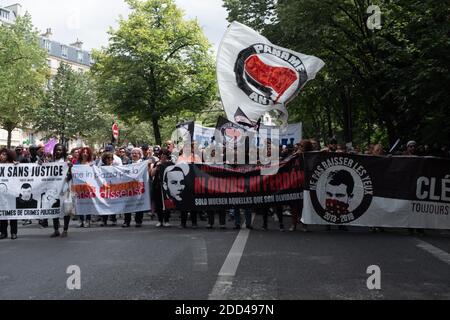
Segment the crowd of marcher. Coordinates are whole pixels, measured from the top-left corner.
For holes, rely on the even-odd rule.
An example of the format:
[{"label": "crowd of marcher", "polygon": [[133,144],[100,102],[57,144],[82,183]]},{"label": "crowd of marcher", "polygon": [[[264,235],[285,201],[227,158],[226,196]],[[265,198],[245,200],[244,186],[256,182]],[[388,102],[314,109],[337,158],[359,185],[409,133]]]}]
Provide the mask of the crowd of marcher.
[{"label": "crowd of marcher", "polygon": [[[55,145],[52,153],[46,153],[44,144],[27,148],[20,146],[11,151],[6,148],[0,149],[0,164],[21,164],[32,163],[41,164],[53,162],[67,162],[70,168],[75,165],[110,166],[121,166],[148,161],[148,170],[152,186],[151,190],[152,208],[151,212],[134,212],[136,228],[142,227],[144,217],[146,213],[153,219],[158,219],[157,228],[171,227],[170,221],[171,217],[176,211],[164,210],[161,187],[162,183],[161,167],[181,162],[200,163],[210,160],[214,156],[214,151],[207,153],[207,148],[197,146],[195,142],[191,144],[190,155],[183,149],[179,152],[175,152],[175,144],[171,141],[167,141],[164,147],[144,145],[137,147],[122,146],[117,148],[111,144],[97,150],[87,147],[75,148],[67,152],[66,147],[60,144]],[[235,207],[227,210],[212,210],[207,212],[185,211],[178,212],[181,222],[179,228],[186,228],[190,219],[193,228],[198,228],[198,220],[206,221],[206,228],[213,229],[215,222],[215,216],[219,216],[219,229],[227,229],[227,220],[234,222],[234,229],[240,229],[245,224],[246,229],[253,229],[252,218],[253,213],[260,214],[263,218],[262,230],[268,230],[268,220],[271,215],[278,222],[280,231],[285,231],[285,219],[286,215],[290,216],[291,224],[289,231],[295,231],[300,224],[303,232],[308,232],[308,227],[301,223],[303,204],[301,200],[294,205],[259,208],[252,209]],[[384,156],[388,153],[382,144],[369,145],[365,150],[339,143],[333,137],[323,148],[317,139],[306,139],[292,146],[281,146],[280,151],[280,158],[284,159],[291,155],[314,151],[359,154],[374,156]],[[80,228],[90,228],[92,223],[97,223],[101,227],[106,227],[110,221],[112,226],[116,226],[118,221],[117,215],[103,216],[82,215],[78,217],[74,211],[65,215],[62,234],[60,230],[60,219],[53,219],[53,227],[54,231],[51,237],[67,237],[71,219],[78,220]],[[393,151],[392,155],[415,156],[430,156],[446,158],[450,158],[449,148],[436,145],[419,145],[414,141],[409,141],[402,149]],[[17,239],[18,229],[18,220],[1,220],[0,225],[0,240],[8,237],[8,222],[10,225],[11,239]],[[123,221],[122,228],[129,228],[132,220],[132,213],[121,214]],[[43,228],[49,228],[48,220],[38,220],[39,225]],[[422,229],[415,230],[409,229],[410,234],[416,232],[420,235],[425,234]],[[371,232],[383,232],[383,228],[371,228]],[[25,219],[21,224],[28,225],[34,222]],[[338,226],[340,230],[347,231],[346,226]],[[71,169],[66,180],[71,181]],[[246,220],[241,220],[241,213]],[[71,192],[68,187],[66,192]],[[329,225],[327,229],[332,230]]]}]

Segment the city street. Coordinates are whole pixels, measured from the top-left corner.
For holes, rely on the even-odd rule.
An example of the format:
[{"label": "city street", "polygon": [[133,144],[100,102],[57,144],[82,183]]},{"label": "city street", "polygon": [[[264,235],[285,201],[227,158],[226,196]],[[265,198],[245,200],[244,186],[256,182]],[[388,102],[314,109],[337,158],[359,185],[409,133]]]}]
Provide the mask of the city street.
[{"label": "city street", "polygon": [[[0,241],[0,299],[60,299],[201,300],[211,299],[234,300],[365,299],[450,299],[450,231],[428,231],[425,237],[408,236],[405,230],[396,229],[376,234],[370,233],[367,228],[349,228],[348,232],[335,230],[327,232],[324,226],[311,227],[311,232],[280,232],[272,218],[269,231],[261,231],[262,217],[254,217],[255,230],[233,230],[232,222],[228,222],[228,230],[207,230],[203,221],[198,229],[178,229],[177,214],[170,229],[156,229],[156,223],[146,216],[143,228],[121,229],[120,224],[116,227],[101,228],[94,223],[91,228],[78,229],[76,221],[72,222],[68,238],[49,239],[53,228],[40,229],[35,221],[28,227],[19,226],[19,240],[13,241],[8,239]],[[70,265],[79,266],[81,271],[81,290],[68,290],[66,284],[69,275],[65,272]],[[366,283],[370,275],[365,272],[370,265],[378,265],[381,270],[381,290],[368,290]],[[285,217],[287,227],[290,227],[290,217]]]}]

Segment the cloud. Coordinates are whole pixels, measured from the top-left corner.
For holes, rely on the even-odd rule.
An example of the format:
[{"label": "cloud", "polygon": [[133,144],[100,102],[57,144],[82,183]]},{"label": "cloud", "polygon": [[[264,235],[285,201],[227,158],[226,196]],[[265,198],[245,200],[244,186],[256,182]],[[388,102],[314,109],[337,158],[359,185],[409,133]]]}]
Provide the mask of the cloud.
[{"label": "cloud", "polygon": [[[109,27],[117,28],[120,15],[127,17],[130,11],[127,4],[122,0],[63,0],[21,0],[20,2],[24,11],[28,11],[32,16],[34,25],[41,31],[51,28],[53,33],[52,39],[59,42],[69,44],[74,42],[77,38],[84,42],[84,48],[88,50],[95,48],[99,48],[108,44],[108,33]],[[222,0],[175,0],[179,7],[184,10],[186,17],[190,19],[197,18],[205,33],[212,44],[216,51],[225,32],[228,24],[226,20],[226,11],[222,6]],[[1,2],[5,6],[5,0]]]}]

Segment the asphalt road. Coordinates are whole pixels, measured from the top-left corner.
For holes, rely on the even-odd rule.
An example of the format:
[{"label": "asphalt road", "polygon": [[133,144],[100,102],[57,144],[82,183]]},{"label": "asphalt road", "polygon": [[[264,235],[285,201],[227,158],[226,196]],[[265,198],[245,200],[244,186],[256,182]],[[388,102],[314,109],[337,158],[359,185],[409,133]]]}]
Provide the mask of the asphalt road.
[{"label": "asphalt road", "polygon": [[[368,299],[450,299],[450,231],[429,231],[426,237],[408,236],[404,230],[388,230],[384,233],[372,234],[365,228],[352,228],[347,232],[335,230],[327,231],[321,226],[311,227],[311,232],[279,232],[272,218],[269,231],[258,230],[262,224],[261,217],[256,217],[254,223],[256,230],[233,230],[231,221],[228,230],[206,230],[202,221],[199,229],[155,229],[155,223],[147,217],[142,229],[113,227],[103,228],[94,225],[90,228],[79,229],[76,222],[72,223],[68,238],[49,239],[52,228],[40,229],[35,222],[30,226],[19,226],[19,240],[0,240],[0,299],[74,299],[203,300],[210,299],[239,300]],[[66,284],[69,275],[65,272],[70,265],[79,266],[81,271],[81,290],[68,290]],[[381,290],[369,290],[366,284],[369,276],[366,272],[370,265],[379,265],[381,272]]]}]

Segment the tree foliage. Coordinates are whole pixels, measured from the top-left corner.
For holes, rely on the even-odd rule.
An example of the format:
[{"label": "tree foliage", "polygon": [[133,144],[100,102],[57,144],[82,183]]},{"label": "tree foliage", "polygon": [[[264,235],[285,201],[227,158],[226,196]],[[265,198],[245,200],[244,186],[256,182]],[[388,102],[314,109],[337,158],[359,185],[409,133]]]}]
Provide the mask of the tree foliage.
[{"label": "tree foliage", "polygon": [[30,16],[27,14],[17,19],[14,25],[0,25],[0,124],[4,129],[8,131],[8,148],[11,147],[11,132],[20,125],[29,126],[30,117],[33,109],[41,103],[45,86],[46,80],[49,75],[49,71],[46,58],[46,52],[40,46],[38,33],[34,31]]},{"label": "tree foliage", "polygon": [[102,98],[122,120],[133,119],[140,121],[151,121],[157,144],[161,144],[160,120],[176,115],[184,110],[200,111],[209,105],[216,92],[214,66],[210,51],[210,46],[197,21],[185,21],[181,10],[177,8],[173,0],[126,0],[132,10],[128,20],[121,19],[117,30],[110,30],[110,39],[109,46],[94,54],[96,62],[93,68],[93,72],[97,78],[98,88]]},{"label": "tree foliage", "polygon": [[75,71],[67,63],[61,63],[48,91],[46,92],[44,102],[35,110],[34,117],[35,129],[45,133],[49,137],[58,137],[63,144],[70,140],[88,136],[88,131],[95,131],[104,116],[100,108],[97,103],[96,95],[94,91],[95,86],[90,78],[89,74]]},{"label": "tree foliage", "polygon": [[[323,59],[327,65],[316,80],[310,83],[289,108],[293,120],[303,120],[307,135],[325,138],[335,134],[344,140],[358,143],[393,142],[400,137],[403,141],[414,139],[426,143],[434,142],[443,143],[450,141],[450,110],[448,106],[450,77],[449,69],[450,51],[450,8],[447,3],[428,0],[379,0],[374,3],[381,9],[382,19],[381,29],[369,30],[367,20],[372,13],[367,10],[373,1],[363,0],[322,1],[310,0],[257,0],[258,7],[273,6],[270,23],[259,23],[258,28],[274,43],[301,52],[315,55]],[[256,21],[267,21],[265,11],[253,11],[249,18],[248,10],[243,1],[230,1],[225,1],[230,21],[235,19],[251,25]]]}]

